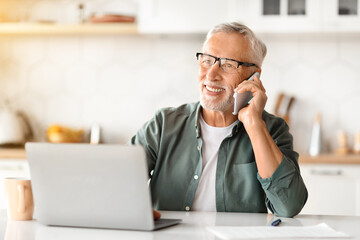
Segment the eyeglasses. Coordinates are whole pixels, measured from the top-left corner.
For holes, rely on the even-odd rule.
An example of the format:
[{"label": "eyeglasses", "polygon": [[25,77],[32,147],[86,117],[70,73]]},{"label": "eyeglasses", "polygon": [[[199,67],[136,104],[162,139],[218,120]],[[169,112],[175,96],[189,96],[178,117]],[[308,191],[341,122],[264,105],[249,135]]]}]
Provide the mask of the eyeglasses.
[{"label": "eyeglasses", "polygon": [[228,73],[236,73],[239,66],[243,66],[247,67],[256,66],[257,68],[257,65],[253,63],[243,62],[232,59],[226,58],[219,58],[208,54],[202,53],[196,53],[196,56],[200,66],[206,68],[211,68],[218,60],[219,64],[219,67],[224,71]]}]

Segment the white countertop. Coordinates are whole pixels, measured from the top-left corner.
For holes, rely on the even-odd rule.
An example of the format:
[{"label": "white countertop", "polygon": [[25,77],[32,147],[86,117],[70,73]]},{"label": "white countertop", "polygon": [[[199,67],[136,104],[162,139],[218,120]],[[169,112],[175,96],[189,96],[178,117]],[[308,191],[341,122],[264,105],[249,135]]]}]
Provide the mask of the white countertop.
[{"label": "white countertop", "polygon": [[[209,212],[205,213],[197,212],[168,212],[162,211],[162,217],[167,218],[180,218],[184,221],[178,225],[152,232],[116,230],[98,229],[59,227],[51,227],[43,225],[35,221],[8,221],[6,211],[0,209],[0,237],[4,237],[5,240],[35,240],[45,240],[54,239],[79,240],[83,239],[90,240],[103,240],[134,239],[139,240],[143,239],[150,240],[158,239],[171,240],[184,239],[188,240],[197,239],[216,239],[214,235],[204,229],[209,226],[267,226],[273,219],[273,215],[269,214],[241,213],[219,213]],[[309,215],[300,215],[293,218],[282,218],[281,226],[309,226],[324,222],[337,231],[341,231],[351,236],[351,239],[360,239],[360,217],[350,216],[331,216]]]}]

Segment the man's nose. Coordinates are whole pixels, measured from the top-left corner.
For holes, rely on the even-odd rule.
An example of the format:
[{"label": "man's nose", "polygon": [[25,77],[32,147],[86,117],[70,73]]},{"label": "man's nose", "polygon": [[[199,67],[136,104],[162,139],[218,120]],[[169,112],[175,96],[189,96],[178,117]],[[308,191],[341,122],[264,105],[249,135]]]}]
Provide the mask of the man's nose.
[{"label": "man's nose", "polygon": [[220,75],[221,70],[219,61],[216,61],[208,70],[206,75],[208,79],[215,80],[216,80],[216,76]]}]

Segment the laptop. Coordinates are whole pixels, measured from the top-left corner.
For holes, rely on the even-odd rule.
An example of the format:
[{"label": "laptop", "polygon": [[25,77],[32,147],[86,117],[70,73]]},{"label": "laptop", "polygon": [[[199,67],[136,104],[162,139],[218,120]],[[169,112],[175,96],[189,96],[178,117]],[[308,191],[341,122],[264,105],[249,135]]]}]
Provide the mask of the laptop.
[{"label": "laptop", "polygon": [[137,230],[154,230],[177,224],[181,219],[161,219],[154,221],[153,216],[151,198],[148,182],[149,178],[147,169],[146,156],[144,149],[140,146],[105,145],[73,144],[27,143],[25,147],[30,170],[35,208],[35,218],[41,223],[47,225],[79,227],[102,228]]}]

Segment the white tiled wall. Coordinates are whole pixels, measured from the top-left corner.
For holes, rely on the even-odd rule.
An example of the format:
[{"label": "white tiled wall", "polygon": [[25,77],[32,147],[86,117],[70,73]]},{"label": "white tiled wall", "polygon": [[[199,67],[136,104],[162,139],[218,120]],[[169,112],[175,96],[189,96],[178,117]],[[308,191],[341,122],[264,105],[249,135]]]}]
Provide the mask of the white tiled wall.
[{"label": "white tiled wall", "polygon": [[[149,119],[159,107],[176,106],[186,102],[198,101],[197,80],[197,65],[195,59],[195,52],[200,50],[204,36],[198,35],[118,35],[109,36],[0,36],[0,102],[7,98],[15,110],[25,111],[30,118],[38,140],[44,140],[46,126],[57,123],[74,127],[83,127],[88,129],[93,122],[101,123],[104,142],[109,143],[125,143],[145,121]],[[262,79],[269,98],[266,109],[272,113],[275,103],[277,94],[283,92],[296,96],[296,101],[291,113],[291,126],[297,150],[302,153],[307,152],[313,119],[316,113],[320,112],[323,117],[323,129],[325,142],[332,150],[336,145],[336,134],[339,129],[347,131],[352,145],[354,133],[360,131],[360,93],[360,84],[358,70],[360,63],[360,34],[342,36],[334,34],[319,35],[298,34],[294,35],[265,35],[261,37],[268,46],[268,54],[263,66]],[[29,7],[29,14],[25,15],[27,21],[51,18],[51,14],[44,14],[59,7],[62,15],[55,17],[65,22],[76,22],[76,1],[64,0],[23,1],[19,0],[7,1],[0,0],[3,4],[23,4],[15,11],[9,12],[7,17],[16,20],[22,20],[19,16],[25,17],[20,13]],[[117,1],[86,1],[87,13],[97,10],[104,11],[118,7]],[[133,13],[136,9],[134,0],[121,1],[124,12]]]},{"label": "white tiled wall", "polygon": [[197,86],[197,66],[195,58],[195,52],[200,49],[203,36],[138,36],[70,37],[0,37],[1,50],[0,55],[0,100],[9,99],[13,108],[25,111],[30,118],[38,139],[43,141],[45,128],[50,124],[57,123],[75,127],[83,127],[88,128],[93,123],[98,122],[102,126],[105,142],[126,142],[142,124],[152,116],[156,109],[167,106],[176,106],[185,102],[196,101],[198,93]]},{"label": "white tiled wall", "polygon": [[[336,135],[339,130],[347,131],[350,145],[352,146],[355,132],[360,132],[360,112],[358,108],[360,101],[360,78],[358,72],[360,61],[360,34],[343,36],[339,34],[327,35],[303,35],[299,34],[291,36],[268,36],[263,38],[267,44],[269,52],[263,70],[263,81],[268,90],[269,95],[281,91],[291,94],[296,97],[296,102],[291,112],[291,125],[297,149],[301,152],[307,152],[311,133],[311,125],[317,112],[322,114],[324,145],[329,150],[333,150],[337,145]],[[269,97],[269,105],[274,104],[276,98]]]},{"label": "white tiled wall", "polygon": [[[89,127],[93,122],[101,123],[105,143],[125,143],[145,121],[149,119],[158,108],[166,106],[175,106],[198,99],[197,80],[197,66],[194,53],[201,48],[203,36],[193,35],[161,36],[134,35],[136,36],[38,37],[0,37],[0,100],[9,99],[14,109],[25,111],[29,116],[37,138],[43,141],[45,128],[50,124],[57,123],[75,127]],[[336,132],[340,129],[348,131],[350,143],[354,133],[360,130],[360,112],[357,108],[360,104],[360,83],[357,70],[360,65],[360,44],[359,37],[317,36],[287,36],[262,36],[268,47],[268,55],[264,63],[262,78],[269,97],[267,108],[272,113],[277,94],[282,91],[295,96],[296,100],[294,107],[291,111],[291,125],[297,149],[301,152],[306,152],[308,148],[312,121],[317,111],[322,113],[325,139],[333,148],[336,143]]]}]

